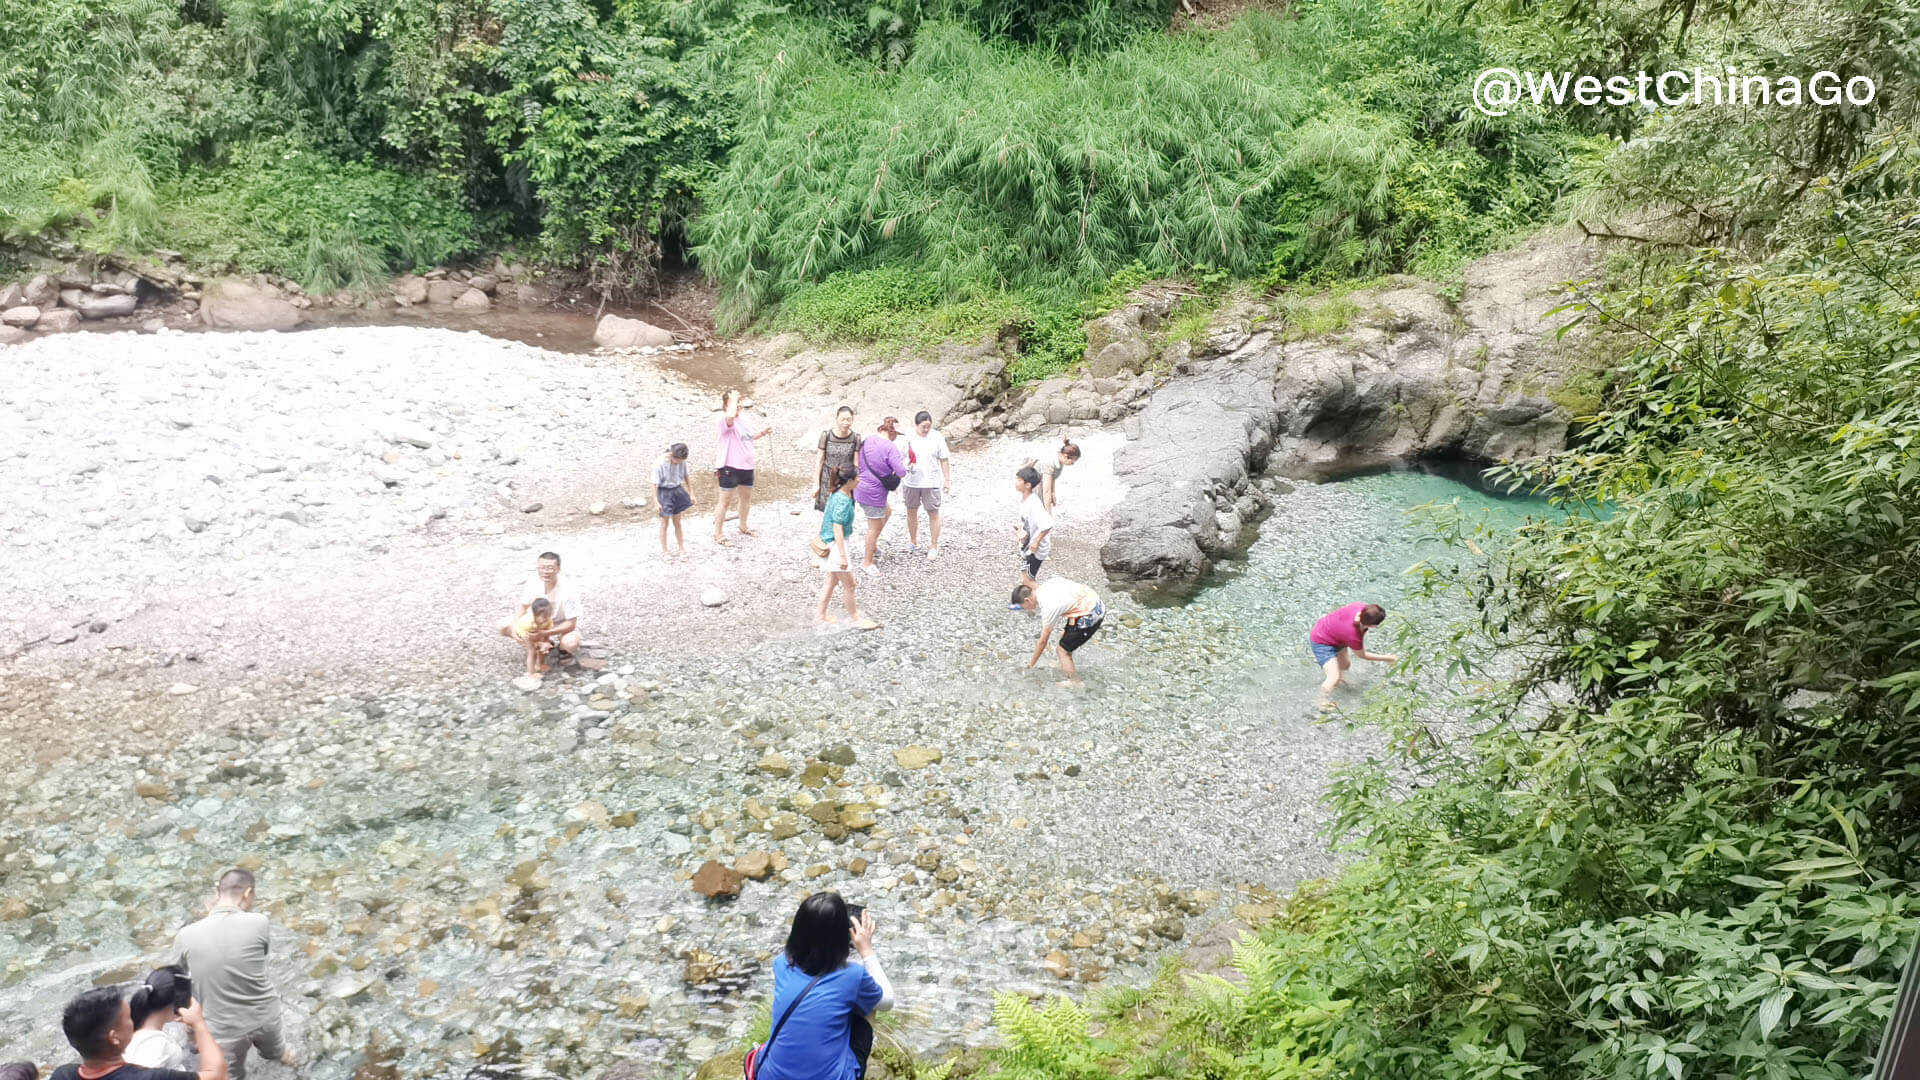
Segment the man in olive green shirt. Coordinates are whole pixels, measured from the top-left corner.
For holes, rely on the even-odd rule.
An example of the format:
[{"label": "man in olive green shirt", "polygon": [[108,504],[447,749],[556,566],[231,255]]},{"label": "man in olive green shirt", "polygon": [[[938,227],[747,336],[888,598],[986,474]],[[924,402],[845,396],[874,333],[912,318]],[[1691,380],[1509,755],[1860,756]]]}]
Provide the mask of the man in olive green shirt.
[{"label": "man in olive green shirt", "polygon": [[252,912],[255,880],[247,869],[231,869],[220,877],[213,905],[206,916],[178,931],[169,962],[183,966],[192,980],[195,998],[202,1004],[206,1022],[227,1060],[229,1080],[243,1080],[249,1049],[258,1049],[262,1057],[293,1065],[296,1059],[285,1044],[281,1027],[281,1003],[268,978],[269,921],[265,915]]}]

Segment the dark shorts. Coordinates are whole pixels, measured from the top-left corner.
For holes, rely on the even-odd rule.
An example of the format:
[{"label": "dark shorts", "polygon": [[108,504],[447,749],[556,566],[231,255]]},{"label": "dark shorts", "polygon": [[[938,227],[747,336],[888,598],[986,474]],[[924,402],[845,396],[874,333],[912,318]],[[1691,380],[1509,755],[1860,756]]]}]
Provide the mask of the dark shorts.
[{"label": "dark shorts", "polygon": [[673,487],[655,487],[662,517],[669,518],[675,517],[689,509],[693,503],[684,486],[677,485]]},{"label": "dark shorts", "polygon": [[725,491],[740,487],[752,488],[754,484],[754,470],[748,469],[736,469],[728,467],[718,467],[717,472],[718,487]]},{"label": "dark shorts", "polygon": [[1088,641],[1100,628],[1103,622],[1104,606],[1097,606],[1092,614],[1083,618],[1069,621],[1059,641],[1059,648],[1064,652],[1071,654]]},{"label": "dark shorts", "polygon": [[1316,665],[1324,665],[1335,658],[1342,651],[1341,647],[1315,642],[1309,642]]},{"label": "dark shorts", "polygon": [[1028,576],[1036,580],[1044,561],[1041,557],[1022,552],[1021,558]]}]

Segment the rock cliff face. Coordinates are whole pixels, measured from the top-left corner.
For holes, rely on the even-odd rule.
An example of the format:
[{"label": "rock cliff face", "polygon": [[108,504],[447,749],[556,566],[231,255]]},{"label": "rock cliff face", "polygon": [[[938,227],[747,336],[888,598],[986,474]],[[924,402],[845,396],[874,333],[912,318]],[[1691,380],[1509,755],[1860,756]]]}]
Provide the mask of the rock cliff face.
[{"label": "rock cliff face", "polygon": [[[1267,509],[1265,495],[1250,482],[1266,470],[1299,476],[1352,460],[1448,455],[1491,461],[1534,456],[1564,447],[1570,418],[1549,396],[1567,376],[1567,352],[1554,341],[1546,314],[1565,299],[1564,283],[1587,276],[1594,252],[1563,237],[1543,236],[1521,247],[1486,257],[1468,268],[1461,301],[1452,304],[1428,283],[1403,278],[1352,298],[1357,310],[1346,329],[1291,341],[1285,321],[1265,304],[1238,305],[1222,313],[1196,358],[1171,358],[1187,376],[1161,384],[1138,417],[1138,437],[1117,455],[1115,467],[1130,490],[1101,554],[1110,576],[1144,583],[1191,580],[1251,538],[1246,528]],[[1124,377],[1126,360],[1148,351],[1120,340],[1126,326],[1153,325],[1160,299],[1147,298],[1144,318],[1109,318],[1100,353]]]}]

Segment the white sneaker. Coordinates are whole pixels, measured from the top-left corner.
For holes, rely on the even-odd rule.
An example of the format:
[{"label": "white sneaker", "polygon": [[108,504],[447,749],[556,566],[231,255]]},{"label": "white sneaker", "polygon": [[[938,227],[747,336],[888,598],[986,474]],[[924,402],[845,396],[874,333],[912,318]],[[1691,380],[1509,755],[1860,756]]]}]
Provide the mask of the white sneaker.
[{"label": "white sneaker", "polygon": [[871,576],[880,576],[880,569],[874,565],[867,565],[863,564],[861,567],[862,571]]},{"label": "white sneaker", "polygon": [[922,550],[916,543],[910,541],[909,553],[913,555],[921,554]]},{"label": "white sneaker", "polygon": [[930,560],[937,560],[940,556],[940,551],[939,547],[935,546],[928,549],[926,557]]}]

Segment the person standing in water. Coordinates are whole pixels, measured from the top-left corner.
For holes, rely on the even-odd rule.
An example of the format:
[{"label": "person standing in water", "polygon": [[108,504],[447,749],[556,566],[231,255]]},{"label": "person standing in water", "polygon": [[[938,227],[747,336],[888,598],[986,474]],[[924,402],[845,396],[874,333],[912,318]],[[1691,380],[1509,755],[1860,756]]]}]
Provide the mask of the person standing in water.
[{"label": "person standing in water", "polygon": [[855,412],[850,406],[842,405],[836,410],[833,427],[822,431],[818,443],[815,467],[818,483],[814,500],[815,511],[825,511],[827,502],[839,486],[833,481],[833,473],[851,474],[857,471],[855,460],[862,443],[862,436],[853,430]]},{"label": "person standing in water", "polygon": [[718,424],[719,444],[716,467],[719,495],[715,519],[714,540],[717,545],[729,545],[724,536],[724,524],[730,504],[738,502],[738,531],[744,536],[754,535],[749,525],[756,456],[753,442],[770,434],[770,426],[753,427],[754,421],[742,413],[741,396],[737,390],[728,390],[722,394],[722,416]]},{"label": "person standing in water", "polygon": [[1321,688],[1322,702],[1330,701],[1332,692],[1341,682],[1350,665],[1350,653],[1372,662],[1394,663],[1399,658],[1391,654],[1372,654],[1364,648],[1365,633],[1383,622],[1386,612],[1379,604],[1355,602],[1327,613],[1314,623],[1309,635],[1310,647],[1316,663],[1322,668],[1325,674]]},{"label": "person standing in water", "polygon": [[1041,633],[1034,650],[1024,667],[1030,669],[1043,657],[1057,621],[1064,624],[1057,649],[1060,666],[1065,677],[1059,684],[1075,689],[1082,688],[1072,654],[1097,633],[1104,620],[1105,606],[1091,588],[1057,577],[1037,586],[1025,582],[1015,588],[1011,597],[1013,607],[1031,611],[1039,610],[1042,622]]}]

